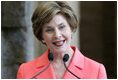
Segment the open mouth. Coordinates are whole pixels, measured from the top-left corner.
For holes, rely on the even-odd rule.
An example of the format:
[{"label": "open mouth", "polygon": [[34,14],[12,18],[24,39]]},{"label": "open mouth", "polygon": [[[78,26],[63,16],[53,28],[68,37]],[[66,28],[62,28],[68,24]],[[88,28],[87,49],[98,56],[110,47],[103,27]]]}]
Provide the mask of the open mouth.
[{"label": "open mouth", "polygon": [[65,42],[65,40],[60,40],[62,41],[56,41],[52,43],[56,46],[62,46]]}]

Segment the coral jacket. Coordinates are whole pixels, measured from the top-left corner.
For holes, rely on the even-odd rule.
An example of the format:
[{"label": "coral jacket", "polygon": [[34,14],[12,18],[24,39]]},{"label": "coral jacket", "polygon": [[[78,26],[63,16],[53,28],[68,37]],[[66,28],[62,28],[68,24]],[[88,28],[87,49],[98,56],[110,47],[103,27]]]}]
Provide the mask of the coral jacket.
[{"label": "coral jacket", "polygon": [[[74,49],[74,54],[69,66],[68,65],[68,69],[82,79],[107,79],[107,77],[105,69],[103,65],[102,64],[88,58],[82,55],[81,53],[76,47],[72,46],[73,51]],[[20,67],[17,74],[17,79],[29,79],[41,71],[45,68],[46,68],[49,63],[48,56],[49,50],[46,52],[40,57],[26,63],[23,63]],[[50,65],[49,68],[42,73],[36,77],[34,78],[37,79],[56,79],[54,72],[53,67],[54,66]],[[77,79],[77,78],[67,71],[66,71],[62,79]]]}]

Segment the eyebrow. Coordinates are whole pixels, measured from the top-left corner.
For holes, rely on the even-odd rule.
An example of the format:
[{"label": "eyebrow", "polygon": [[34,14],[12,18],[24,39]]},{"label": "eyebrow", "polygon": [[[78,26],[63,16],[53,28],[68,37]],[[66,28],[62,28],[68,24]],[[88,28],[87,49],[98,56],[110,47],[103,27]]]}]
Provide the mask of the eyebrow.
[{"label": "eyebrow", "polygon": [[64,23],[60,23],[58,26],[64,25]]},{"label": "eyebrow", "polygon": [[[47,26],[44,26],[44,28],[51,28],[53,27],[49,25],[45,25]],[[62,25],[64,25],[64,23],[61,23],[56,26],[58,27]]]},{"label": "eyebrow", "polygon": [[48,28],[53,28],[50,26],[44,26],[43,29]]}]

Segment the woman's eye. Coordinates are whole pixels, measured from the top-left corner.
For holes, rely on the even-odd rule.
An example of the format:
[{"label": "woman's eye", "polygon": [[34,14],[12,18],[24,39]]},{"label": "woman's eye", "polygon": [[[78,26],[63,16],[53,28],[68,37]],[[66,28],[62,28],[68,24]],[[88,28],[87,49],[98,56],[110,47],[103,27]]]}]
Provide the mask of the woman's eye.
[{"label": "woman's eye", "polygon": [[47,29],[46,32],[50,32],[54,30],[51,29]]},{"label": "woman's eye", "polygon": [[65,26],[61,26],[58,28],[62,29],[66,27]]}]

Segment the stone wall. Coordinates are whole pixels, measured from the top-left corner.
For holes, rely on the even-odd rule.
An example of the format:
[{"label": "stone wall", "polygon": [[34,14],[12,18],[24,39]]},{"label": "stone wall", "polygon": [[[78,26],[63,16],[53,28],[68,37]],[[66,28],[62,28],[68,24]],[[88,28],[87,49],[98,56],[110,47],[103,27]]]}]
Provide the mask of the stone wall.
[{"label": "stone wall", "polygon": [[1,25],[2,23],[1,30],[1,78],[4,79],[12,79],[16,78],[17,71],[21,63],[26,62],[33,59],[34,58],[33,51],[33,35],[32,31],[31,16],[33,11],[32,4],[33,6],[32,2],[24,1],[2,1],[1,4]]}]

